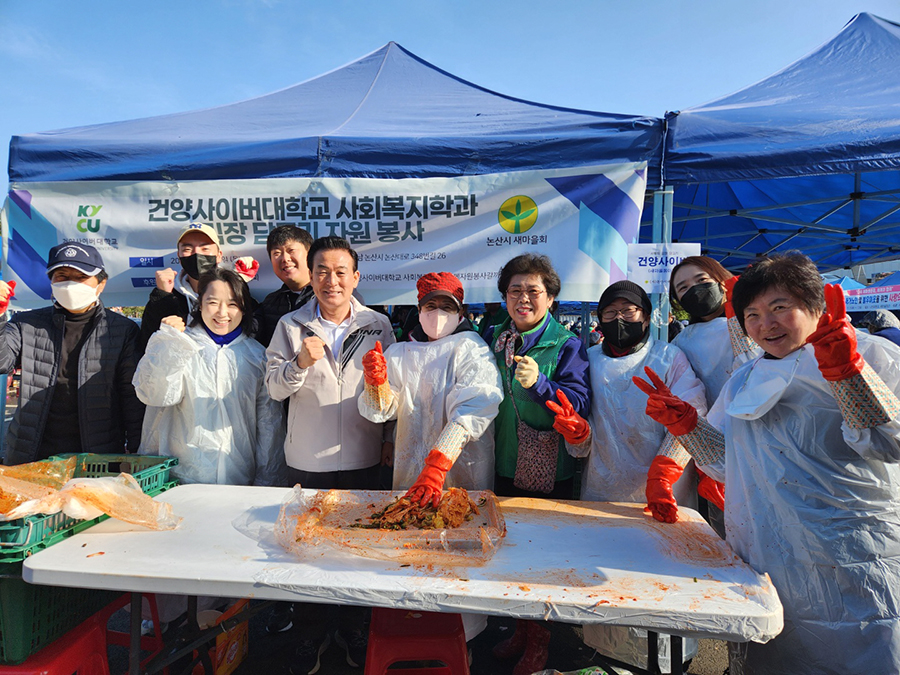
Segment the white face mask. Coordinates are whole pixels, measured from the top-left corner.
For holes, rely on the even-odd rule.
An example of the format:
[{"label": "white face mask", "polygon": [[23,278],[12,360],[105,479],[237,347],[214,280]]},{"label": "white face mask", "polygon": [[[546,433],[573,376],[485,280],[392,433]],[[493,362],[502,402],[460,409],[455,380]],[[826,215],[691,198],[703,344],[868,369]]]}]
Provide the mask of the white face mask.
[{"label": "white face mask", "polygon": [[457,314],[438,309],[427,311],[420,311],[419,316],[420,324],[427,335],[434,340],[437,340],[453,333],[460,323],[460,316]]},{"label": "white face mask", "polygon": [[760,359],[752,368],[740,389],[726,408],[727,415],[741,419],[750,420],[759,419],[773,408],[782,397],[791,383],[798,368],[800,358],[804,349],[798,349],[794,355],[776,361]]},{"label": "white face mask", "polygon": [[95,288],[83,283],[75,281],[65,281],[59,282],[51,283],[52,295],[56,302],[65,309],[74,312],[87,308],[97,301],[98,296]]}]

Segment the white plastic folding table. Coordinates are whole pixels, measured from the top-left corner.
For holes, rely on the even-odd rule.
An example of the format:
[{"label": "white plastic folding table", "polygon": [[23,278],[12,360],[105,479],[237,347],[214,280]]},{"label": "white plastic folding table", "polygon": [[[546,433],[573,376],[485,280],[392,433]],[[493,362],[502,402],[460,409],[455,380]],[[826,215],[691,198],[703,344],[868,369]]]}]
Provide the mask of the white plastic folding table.
[{"label": "white plastic folding table", "polygon": [[25,561],[22,575],[28,583],[146,593],[163,593],[359,605],[443,612],[470,612],[581,624],[600,623],[634,626],[680,636],[766,642],[783,628],[782,608],[768,575],[759,575],[736,556],[694,510],[682,508],[677,524],[660,524],[643,512],[642,505],[500,498],[508,535],[493,557],[481,566],[422,565],[368,558],[328,549],[310,551],[298,558],[275,542],[274,523],[290,489],[209,485],[183,485],[157,496],[184,519],[176,530],[156,532],[110,519],[44,550]]}]

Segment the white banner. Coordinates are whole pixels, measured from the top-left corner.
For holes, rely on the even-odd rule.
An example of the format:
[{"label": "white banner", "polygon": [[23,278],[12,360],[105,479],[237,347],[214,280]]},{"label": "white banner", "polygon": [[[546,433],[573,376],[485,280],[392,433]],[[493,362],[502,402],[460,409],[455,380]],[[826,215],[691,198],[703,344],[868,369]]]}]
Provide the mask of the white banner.
[{"label": "white banner", "polygon": [[103,297],[106,305],[143,305],[155,283],[155,270],[178,266],[174,245],[179,232],[190,221],[210,223],[217,230],[226,261],[250,254],[260,261],[262,271],[249,287],[257,299],[280,286],[266,255],[265,240],[271,228],[288,223],[307,229],[313,237],[336,235],[346,238],[360,255],[360,291],[368,304],[416,304],[415,282],[420,275],[434,271],[451,271],[462,279],[468,302],[498,301],[497,278],[502,264],[528,250],[549,255],[562,280],[561,300],[594,302],[608,283],[625,277],[628,244],[637,240],[646,176],[645,163],[458,177],[396,180],[355,178],[276,179],[180,182],[73,182],[12,184],[5,208],[3,278],[19,281],[13,306],[21,309],[48,305],[50,295],[45,270],[48,249],[64,240],[93,244],[103,256],[110,279]]},{"label": "white banner", "polygon": [[895,310],[900,309],[900,284],[891,286],[869,287],[858,289],[845,290],[845,300],[847,312],[859,312],[880,309]]},{"label": "white banner", "polygon": [[669,293],[669,281],[672,269],[685,258],[691,256],[699,256],[701,252],[701,243],[678,243],[660,244],[629,244],[628,249],[628,263],[627,267],[628,279],[642,286],[647,293]]}]

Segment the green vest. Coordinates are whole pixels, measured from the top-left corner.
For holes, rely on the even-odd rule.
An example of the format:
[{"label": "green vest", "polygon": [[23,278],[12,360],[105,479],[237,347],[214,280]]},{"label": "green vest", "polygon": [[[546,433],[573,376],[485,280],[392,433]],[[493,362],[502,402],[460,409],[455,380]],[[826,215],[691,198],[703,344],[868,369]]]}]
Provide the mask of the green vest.
[{"label": "green vest", "polygon": [[[516,408],[522,421],[537,430],[551,430],[555,416],[542,404],[536,403],[514,378],[510,369],[506,366],[505,351],[496,352],[496,346],[499,336],[510,327],[511,318],[507,317],[503,322],[495,327],[491,346],[494,351],[504,388],[504,398],[500,405],[498,415],[495,419],[495,469],[499,476],[514,479],[519,445],[517,431]],[[551,381],[555,373],[561,348],[573,335],[548,314],[546,318],[546,327],[538,341],[526,354],[537,362],[540,371]],[[566,452],[564,438],[560,434],[556,481],[566,480],[574,475],[576,461]],[[515,395],[515,408],[510,397]],[[539,326],[531,330],[540,330]]]}]

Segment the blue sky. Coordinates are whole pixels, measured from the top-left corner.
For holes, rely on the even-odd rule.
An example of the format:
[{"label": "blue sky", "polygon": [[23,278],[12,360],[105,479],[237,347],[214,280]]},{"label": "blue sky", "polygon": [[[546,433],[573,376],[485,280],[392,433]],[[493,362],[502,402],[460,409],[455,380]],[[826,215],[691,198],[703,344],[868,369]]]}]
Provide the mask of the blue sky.
[{"label": "blue sky", "polygon": [[164,114],[230,103],[287,87],[345,64],[393,40],[435,65],[490,89],[520,98],[575,108],[656,116],[711,100],[752,83],[793,62],[836,34],[855,13],[865,11],[900,22],[900,4],[895,0],[667,0],[477,0],[321,0],[314,2],[283,0],[158,0],[146,3],[113,0],[0,0],[0,156],[4,193],[9,139],[12,135]]}]

